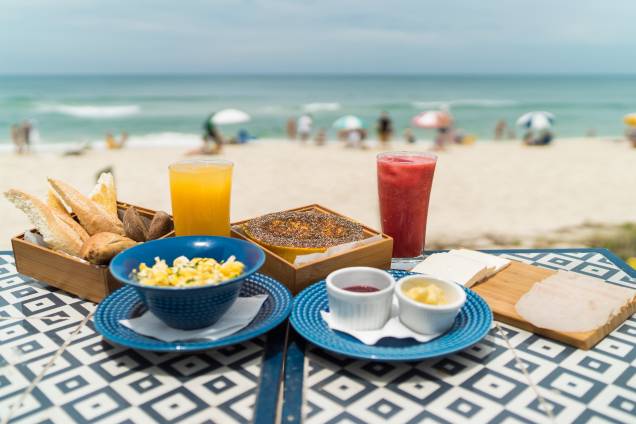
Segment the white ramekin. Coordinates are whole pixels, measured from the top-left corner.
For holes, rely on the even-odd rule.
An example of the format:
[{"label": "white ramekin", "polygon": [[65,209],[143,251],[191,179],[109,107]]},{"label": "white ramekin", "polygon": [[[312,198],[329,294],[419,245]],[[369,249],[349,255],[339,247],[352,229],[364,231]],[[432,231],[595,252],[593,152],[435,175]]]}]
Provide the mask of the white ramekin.
[{"label": "white ramekin", "polygon": [[[466,295],[462,287],[455,283],[445,281],[422,275],[412,275],[404,277],[397,282],[395,290],[399,305],[399,315],[401,322],[412,330],[422,334],[437,334],[442,333],[451,328],[454,322],[455,318],[466,301]],[[443,290],[449,303],[442,305],[430,305],[418,302],[410,298],[404,293],[403,288],[408,288],[415,281],[426,281],[427,283],[434,284]]]},{"label": "white ramekin", "polygon": [[[390,315],[395,282],[394,278],[388,273],[378,269],[367,267],[350,267],[334,271],[326,277],[326,286],[330,312],[338,323],[352,330],[375,330],[383,327]],[[376,292],[364,293],[347,291],[343,288],[357,285],[368,285],[381,289]]]}]

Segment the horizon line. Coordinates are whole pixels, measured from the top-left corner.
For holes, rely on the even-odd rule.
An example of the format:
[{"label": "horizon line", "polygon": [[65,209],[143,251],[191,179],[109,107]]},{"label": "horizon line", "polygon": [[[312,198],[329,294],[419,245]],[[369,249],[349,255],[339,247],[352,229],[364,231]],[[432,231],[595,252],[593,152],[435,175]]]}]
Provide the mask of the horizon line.
[{"label": "horizon line", "polygon": [[456,77],[549,77],[553,76],[576,77],[610,76],[615,77],[636,77],[636,73],[614,72],[546,72],[529,73],[521,72],[443,72],[430,73],[406,72],[397,73],[393,72],[273,72],[252,73],[232,72],[113,72],[51,73],[28,72],[24,73],[0,73],[0,77],[106,77],[152,76],[161,77],[171,76],[182,77],[443,77],[447,76]]}]

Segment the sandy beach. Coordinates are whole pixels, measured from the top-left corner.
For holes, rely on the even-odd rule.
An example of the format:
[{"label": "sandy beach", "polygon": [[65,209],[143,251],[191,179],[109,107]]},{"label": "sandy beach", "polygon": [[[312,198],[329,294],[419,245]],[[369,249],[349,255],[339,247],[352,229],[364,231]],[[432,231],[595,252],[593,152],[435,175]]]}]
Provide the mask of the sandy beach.
[{"label": "sandy beach", "polygon": [[[636,176],[636,150],[623,143],[593,139],[561,139],[547,148],[521,147],[519,142],[485,142],[465,147],[459,146],[440,153],[433,187],[427,237],[428,245],[445,246],[464,244],[486,246],[494,239],[523,246],[560,228],[591,222],[618,223],[633,220],[636,209],[636,197],[630,195]],[[346,149],[335,143],[320,147],[276,140],[263,140],[243,146],[227,146],[221,156],[235,162],[232,198],[232,219],[236,220],[311,203],[319,203],[350,216],[373,227],[380,228],[376,186],[375,156],[379,150],[358,151]],[[0,191],[14,187],[42,196],[46,194],[46,176],[56,176],[87,192],[91,190],[97,171],[106,167],[113,167],[120,200],[151,208],[170,211],[167,165],[184,157],[185,147],[134,148],[118,151],[93,150],[80,157],[63,157],[58,153],[39,153],[20,157],[9,153],[0,153]],[[4,220],[0,228],[0,249],[9,249],[11,237],[29,227],[26,217],[2,197],[0,201],[0,213]],[[406,146],[395,142],[392,148],[398,150],[423,150],[427,145]]]}]

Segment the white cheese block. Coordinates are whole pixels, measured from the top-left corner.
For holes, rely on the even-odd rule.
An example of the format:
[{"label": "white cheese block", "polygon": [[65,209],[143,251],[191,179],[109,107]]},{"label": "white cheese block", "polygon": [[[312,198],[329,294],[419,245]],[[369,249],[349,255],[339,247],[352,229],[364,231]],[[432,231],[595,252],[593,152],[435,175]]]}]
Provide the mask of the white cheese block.
[{"label": "white cheese block", "polygon": [[476,260],[483,262],[489,269],[493,269],[490,275],[493,275],[498,272],[505,268],[510,264],[510,260],[503,258],[494,255],[472,250],[466,249],[454,249],[449,251],[449,254],[462,255],[470,258]]},{"label": "white cheese block", "polygon": [[476,282],[483,276],[487,268],[484,264],[473,259],[458,255],[451,255],[444,253],[432,254],[415,267],[411,271],[426,274],[439,279],[454,282],[463,286],[469,287]]}]

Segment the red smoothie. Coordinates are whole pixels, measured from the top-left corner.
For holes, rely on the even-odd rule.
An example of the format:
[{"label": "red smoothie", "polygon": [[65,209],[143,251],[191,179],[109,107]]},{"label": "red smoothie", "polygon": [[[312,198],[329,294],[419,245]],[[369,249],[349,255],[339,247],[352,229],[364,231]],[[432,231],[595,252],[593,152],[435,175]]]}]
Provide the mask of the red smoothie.
[{"label": "red smoothie", "polygon": [[391,152],[378,155],[377,160],[378,186],[382,231],[394,238],[393,257],[412,257],[419,256],[424,248],[429,201],[437,157],[433,154],[409,152]]}]

